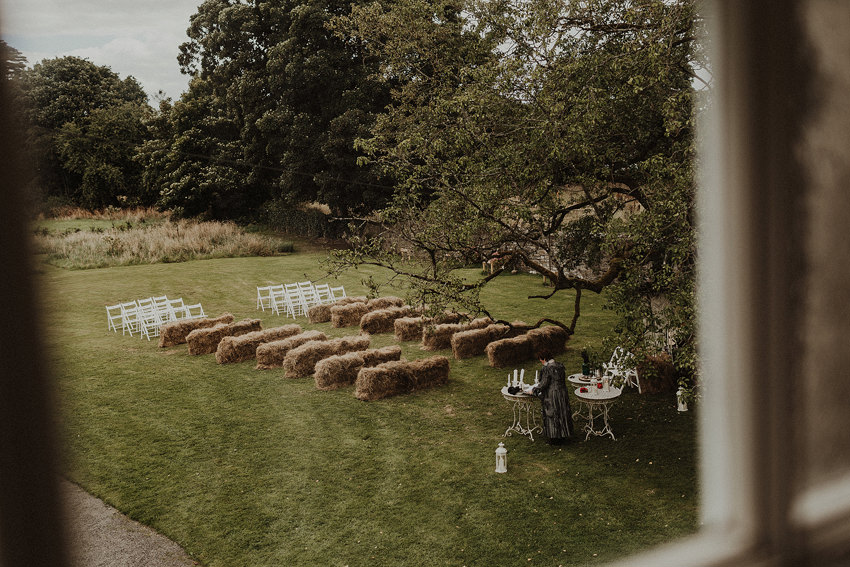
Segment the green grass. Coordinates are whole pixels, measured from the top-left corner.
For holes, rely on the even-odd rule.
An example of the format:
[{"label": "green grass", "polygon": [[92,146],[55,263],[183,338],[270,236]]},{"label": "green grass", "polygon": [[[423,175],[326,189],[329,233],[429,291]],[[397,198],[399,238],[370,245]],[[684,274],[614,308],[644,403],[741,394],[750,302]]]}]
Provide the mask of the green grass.
[{"label": "green grass", "polygon": [[[177,541],[196,559],[207,566],[592,565],[694,532],[697,518],[694,414],[678,414],[673,396],[642,396],[628,390],[610,412],[617,440],[596,437],[560,448],[503,433],[510,422],[510,409],[498,393],[507,371],[488,368],[484,357],[452,362],[451,383],[435,390],[368,403],[354,399],[351,387],[331,392],[317,391],[311,379],[283,379],[281,371],[257,371],[250,362],[219,367],[212,356],[190,357],[184,347],[159,349],[155,343],[106,331],[105,304],[162,294],[202,303],[209,316],[231,311],[236,317],[259,317],[266,328],[293,322],[255,309],[256,286],[321,277],[318,253],[281,257],[224,259],[72,271],[39,264],[45,295],[45,318],[59,394],[68,476],[122,511]],[[573,313],[571,294],[527,302],[524,297],[544,290],[537,276],[501,276],[483,295],[496,314],[512,320]],[[561,359],[572,372],[580,366],[579,346],[598,346],[613,320],[598,296],[587,294],[576,336]],[[361,278],[381,273],[366,269],[341,279],[350,295],[365,293]],[[508,474],[495,474],[495,450],[499,440],[508,448]],[[303,317],[298,323],[339,337],[354,331],[308,324]],[[401,344],[407,358],[431,356],[412,342]],[[396,343],[390,335],[373,337],[373,347]]]}]

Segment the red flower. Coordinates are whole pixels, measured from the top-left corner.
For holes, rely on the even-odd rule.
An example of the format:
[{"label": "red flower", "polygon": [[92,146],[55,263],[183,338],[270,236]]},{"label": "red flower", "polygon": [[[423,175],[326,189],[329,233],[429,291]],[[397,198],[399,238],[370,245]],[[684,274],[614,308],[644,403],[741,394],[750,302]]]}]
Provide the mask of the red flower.
[{"label": "red flower", "polygon": [[583,393],[587,393],[588,391],[589,390],[585,387],[582,387],[578,390]]},{"label": "red flower", "polygon": [[600,389],[604,386],[600,383],[599,383],[595,386],[599,389]]}]

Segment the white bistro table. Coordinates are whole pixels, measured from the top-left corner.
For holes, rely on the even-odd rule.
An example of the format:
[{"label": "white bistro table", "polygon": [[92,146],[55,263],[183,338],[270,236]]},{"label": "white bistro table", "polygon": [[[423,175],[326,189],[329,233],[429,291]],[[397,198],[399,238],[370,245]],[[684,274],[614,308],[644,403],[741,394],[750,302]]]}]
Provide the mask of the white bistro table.
[{"label": "white bistro table", "polygon": [[[581,392],[581,387],[575,389],[574,394],[582,404],[583,403],[587,411],[587,423],[584,428],[587,440],[591,434],[598,436],[609,435],[614,439],[615,438],[609,422],[609,407],[618,399],[622,392],[622,389],[611,386],[607,390],[603,388],[598,388],[595,386],[586,387],[587,392]],[[602,428],[597,428],[596,423],[596,419],[602,417]]]},{"label": "white bistro table", "polygon": [[541,433],[543,429],[537,418],[537,398],[529,394],[518,392],[514,394],[508,393],[508,386],[503,386],[501,389],[502,396],[512,405],[513,421],[510,427],[505,432],[504,436],[511,436],[514,431],[529,437],[534,442],[533,434],[535,431]]}]

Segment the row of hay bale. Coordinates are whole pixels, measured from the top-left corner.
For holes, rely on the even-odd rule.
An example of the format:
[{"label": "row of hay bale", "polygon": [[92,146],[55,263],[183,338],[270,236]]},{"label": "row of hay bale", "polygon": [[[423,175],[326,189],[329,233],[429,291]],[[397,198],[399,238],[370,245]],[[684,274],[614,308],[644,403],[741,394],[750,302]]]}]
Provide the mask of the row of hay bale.
[{"label": "row of hay bale", "polygon": [[458,313],[447,311],[436,317],[404,317],[396,319],[393,323],[393,328],[395,339],[401,342],[417,341],[422,340],[424,327],[445,324],[457,324],[467,319],[467,315]]},{"label": "row of hay bale", "polygon": [[509,326],[502,324],[492,324],[485,327],[460,331],[451,336],[450,344],[454,357],[459,360],[482,355],[489,344],[498,340],[517,337],[528,332],[531,327],[527,324],[517,320]]},{"label": "row of hay bale", "polygon": [[299,324],[289,324],[283,326],[251,332],[237,336],[225,336],[219,343],[215,353],[217,363],[222,364],[239,362],[255,358],[258,347],[263,344],[288,338],[303,332]]}]

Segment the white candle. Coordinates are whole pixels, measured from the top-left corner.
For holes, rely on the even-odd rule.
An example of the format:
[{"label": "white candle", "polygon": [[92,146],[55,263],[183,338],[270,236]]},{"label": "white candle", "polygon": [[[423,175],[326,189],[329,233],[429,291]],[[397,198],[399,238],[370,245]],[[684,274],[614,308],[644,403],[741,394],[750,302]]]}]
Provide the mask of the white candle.
[{"label": "white candle", "polygon": [[520,381],[523,382],[524,382],[524,374],[525,370],[524,367],[521,371],[520,377]]}]

